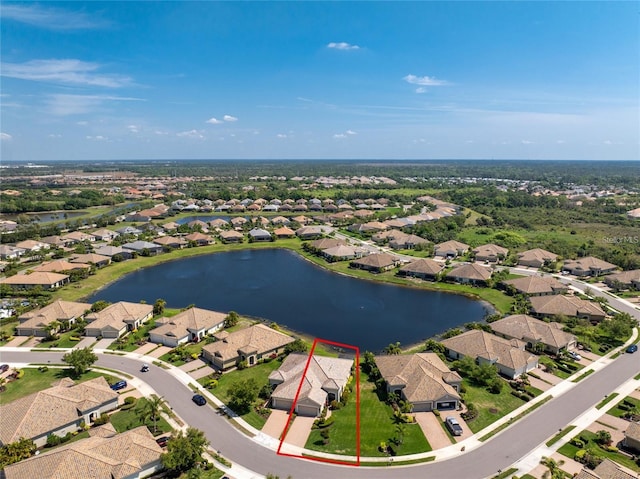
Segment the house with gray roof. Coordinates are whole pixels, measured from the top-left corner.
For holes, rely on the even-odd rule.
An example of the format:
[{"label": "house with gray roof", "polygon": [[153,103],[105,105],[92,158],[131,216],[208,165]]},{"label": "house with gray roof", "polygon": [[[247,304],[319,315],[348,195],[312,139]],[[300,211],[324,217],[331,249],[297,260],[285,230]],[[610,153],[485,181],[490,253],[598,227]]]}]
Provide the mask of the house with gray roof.
[{"label": "house with gray roof", "polygon": [[118,408],[118,394],[112,390],[106,380],[102,376],[91,380],[76,384],[70,378],[64,378],[55,386],[23,397],[4,405],[0,405],[0,444],[4,445],[12,443],[22,438],[31,439],[40,447],[45,445],[48,435],[53,434],[61,437],[70,432],[78,431],[82,423],[90,424],[103,413]]},{"label": "house with gray roof", "polygon": [[194,307],[185,310],[170,318],[161,318],[156,321],[156,327],[150,331],[150,342],[160,344],[171,347],[176,347],[181,344],[200,341],[206,336],[222,329],[227,315],[223,313]]},{"label": "house with gray roof", "polygon": [[152,475],[162,469],[161,456],[164,451],[156,442],[152,434],[145,425],[118,434],[110,423],[109,423],[89,430],[90,437],[61,446],[6,467],[4,471],[4,479],[23,479],[27,478],[50,479],[73,478],[109,479],[141,479]]},{"label": "house with gray roof", "polygon": [[99,248],[95,249],[95,253],[100,255],[107,256],[113,259],[113,257],[119,255],[119,257],[125,260],[133,258],[133,251],[124,249],[120,246],[104,246]]},{"label": "house with gray roof", "polygon": [[254,242],[265,242],[272,241],[272,234],[267,231],[261,228],[252,228],[248,233],[250,240]]},{"label": "house with gray roof", "polygon": [[143,255],[147,252],[151,255],[155,255],[161,253],[163,249],[162,246],[148,241],[137,240],[137,241],[132,242],[121,245],[123,249],[132,251],[138,254]]},{"label": "house with gray roof", "polygon": [[315,417],[321,414],[324,407],[334,401],[339,401],[351,375],[354,360],[313,355],[310,359],[307,354],[295,354],[288,355],[280,367],[269,375],[269,382],[274,389],[271,395],[271,408],[290,411],[298,393],[294,411],[297,415]]},{"label": "house with gray roof", "polygon": [[544,350],[552,354],[557,354],[561,351],[568,351],[574,349],[577,345],[577,339],[574,335],[564,331],[562,324],[554,322],[547,322],[522,314],[509,316],[489,324],[495,335],[510,339],[517,339],[526,342],[528,347],[532,349],[538,344],[544,344]]},{"label": "house with gray roof", "polygon": [[461,398],[459,394],[462,378],[455,372],[451,371],[436,353],[420,353],[409,355],[392,355],[376,356],[375,361],[381,375],[386,382],[388,393],[395,393],[404,400],[412,404],[414,412],[438,410],[454,410],[458,408]]},{"label": "house with gray roof", "polygon": [[510,379],[514,379],[538,366],[538,357],[525,350],[526,343],[517,339],[507,339],[479,330],[470,330],[454,337],[443,340],[442,343],[445,347],[445,354],[452,359],[456,360],[466,356],[470,357],[480,364],[490,364],[495,365],[500,373]]},{"label": "house with gray roof", "polygon": [[286,345],[293,342],[294,338],[262,324],[256,324],[247,328],[232,332],[222,331],[215,334],[216,341],[204,346],[202,350],[202,358],[217,368],[223,371],[236,367],[241,362],[245,361],[247,366],[253,366],[263,359],[276,357],[283,353]]}]

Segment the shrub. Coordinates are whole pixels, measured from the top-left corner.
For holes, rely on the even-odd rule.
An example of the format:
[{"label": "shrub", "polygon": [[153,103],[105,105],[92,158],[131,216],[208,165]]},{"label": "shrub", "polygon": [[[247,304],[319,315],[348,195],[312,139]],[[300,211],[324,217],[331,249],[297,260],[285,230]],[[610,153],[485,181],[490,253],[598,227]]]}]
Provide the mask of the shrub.
[{"label": "shrub", "polygon": [[135,404],[137,400],[135,397],[129,396],[124,399],[124,404],[130,405],[131,404]]},{"label": "shrub", "polygon": [[438,409],[434,409],[433,412],[434,415],[438,417],[442,416],[441,415],[440,411]]},{"label": "shrub", "polygon": [[94,426],[98,426],[103,425],[109,422],[110,420],[110,416],[106,413],[102,413],[98,419],[97,417],[94,421]]},{"label": "shrub", "polygon": [[242,370],[247,368],[248,366],[248,364],[246,360],[242,361],[237,365],[238,370]]},{"label": "shrub", "polygon": [[619,450],[616,446],[610,445],[604,448],[606,451],[615,453],[619,452]]},{"label": "shrub", "polygon": [[58,445],[62,443],[62,438],[54,434],[49,434],[47,437],[46,443],[46,447],[53,447]]},{"label": "shrub", "polygon": [[585,456],[587,452],[585,449],[581,449],[577,451],[574,457],[575,460],[579,462],[583,462]]},{"label": "shrub", "polygon": [[584,442],[579,439],[575,438],[572,438],[570,442],[571,444],[581,449],[583,449],[585,444],[584,443]]},{"label": "shrub", "polygon": [[218,381],[215,379],[208,379],[205,386],[208,389],[213,389],[217,387],[218,385]]},{"label": "shrub", "polygon": [[16,377],[16,379],[19,379],[23,377],[25,373],[24,370],[20,369],[21,370],[18,370]]},{"label": "shrub", "polygon": [[38,371],[43,373],[48,371],[50,369],[46,366],[40,366],[39,368],[38,366]]}]

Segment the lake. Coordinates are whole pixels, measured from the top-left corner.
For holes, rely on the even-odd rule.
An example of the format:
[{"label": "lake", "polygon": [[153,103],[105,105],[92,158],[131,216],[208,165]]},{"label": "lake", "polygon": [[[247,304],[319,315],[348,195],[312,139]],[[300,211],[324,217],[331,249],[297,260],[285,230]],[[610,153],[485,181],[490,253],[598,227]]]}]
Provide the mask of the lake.
[{"label": "lake", "polygon": [[481,321],[486,313],[486,304],[460,295],[421,290],[361,280],[330,272],[307,261],[295,253],[284,249],[246,250],[213,254],[174,261],[135,271],[94,294],[89,300],[145,302],[152,304],[159,298],[165,299],[169,308],[182,308],[192,304],[201,308],[225,312],[233,310],[240,314],[263,318],[322,339],[358,346],[362,350],[379,351],[390,343],[398,341],[405,346],[418,343],[436,334],[471,321]]}]

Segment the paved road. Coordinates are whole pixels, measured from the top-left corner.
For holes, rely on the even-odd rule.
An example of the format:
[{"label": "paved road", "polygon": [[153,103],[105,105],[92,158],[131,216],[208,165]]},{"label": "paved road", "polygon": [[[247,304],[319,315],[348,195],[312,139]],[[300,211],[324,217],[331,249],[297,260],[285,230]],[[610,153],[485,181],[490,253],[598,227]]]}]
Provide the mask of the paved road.
[{"label": "paved road", "polygon": [[[249,469],[263,474],[274,473],[284,477],[290,475],[295,479],[322,479],[337,475],[341,478],[370,479],[397,477],[404,479],[415,479],[427,477],[431,479],[478,479],[493,475],[500,469],[506,469],[585,411],[597,403],[606,395],[640,371],[640,354],[624,354],[609,365],[585,379],[574,388],[539,408],[511,427],[479,447],[452,459],[431,463],[426,463],[400,469],[380,467],[372,468],[340,466],[277,456],[275,452],[262,446],[240,433],[225,419],[208,407],[199,407],[191,402],[192,392],[164,369],[154,367],[147,373],[138,373],[141,363],[136,360],[120,356],[100,354],[98,365],[141,377],[171,404],[173,408],[187,423],[204,431],[214,449],[220,450],[225,457]],[[3,362],[18,362],[57,363],[61,361],[62,353],[0,351]]]}]

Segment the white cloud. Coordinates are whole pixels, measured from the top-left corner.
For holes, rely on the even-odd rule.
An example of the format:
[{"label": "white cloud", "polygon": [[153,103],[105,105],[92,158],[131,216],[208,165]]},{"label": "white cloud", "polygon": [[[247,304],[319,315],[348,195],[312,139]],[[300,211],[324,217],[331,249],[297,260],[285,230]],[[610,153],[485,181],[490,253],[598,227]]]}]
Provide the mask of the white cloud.
[{"label": "white cloud", "polygon": [[128,125],[127,128],[131,133],[137,133],[140,131],[139,126],[135,125]]},{"label": "white cloud", "polygon": [[0,132],[0,141],[8,141],[12,140],[12,136],[9,134],[4,132]]},{"label": "white cloud", "polygon": [[80,126],[84,126],[88,125],[88,122],[86,121],[79,121],[75,123]]},{"label": "white cloud", "polygon": [[556,144],[564,144],[567,142],[564,140],[556,140]]},{"label": "white cloud", "polygon": [[87,62],[76,59],[52,59],[48,60],[32,60],[21,64],[15,63],[1,63],[0,68],[0,74],[5,77],[36,81],[74,85],[94,86],[116,88],[129,85],[133,82],[130,77],[114,74],[100,74],[95,72],[102,67],[99,63]]},{"label": "white cloud", "polygon": [[415,92],[419,94],[424,93],[428,90],[427,89],[423,87],[420,87],[416,88]]},{"label": "white cloud", "polygon": [[165,131],[159,130],[157,130],[153,132],[155,133],[155,134],[160,136],[164,136],[169,134],[170,133]]},{"label": "white cloud", "polygon": [[[447,81],[436,79],[435,77],[423,76],[422,77],[410,74],[402,78],[408,83],[417,85],[426,86],[438,86],[447,85],[448,83]],[[415,92],[422,93],[427,90],[421,91],[417,91],[421,89],[419,89]]]},{"label": "white cloud", "polygon": [[93,136],[87,135],[86,138],[87,140],[100,141],[104,141],[108,140],[108,137],[101,135]]},{"label": "white cloud", "polygon": [[357,135],[357,132],[354,131],[349,129],[349,130],[346,131],[346,134],[349,135]]},{"label": "white cloud", "polygon": [[206,123],[211,124],[220,124],[224,122],[220,120],[219,120],[214,117],[213,117],[206,121]]},{"label": "white cloud", "polygon": [[234,122],[238,120],[238,118],[230,115],[224,115],[223,118],[224,121],[229,122]]},{"label": "white cloud", "polygon": [[[49,96],[47,100],[48,112],[54,115],[63,116],[88,113],[93,111],[105,103],[115,101],[146,101],[146,100],[138,98],[103,95],[84,95],[62,94],[55,94]],[[76,123],[79,125],[87,125],[86,121]]]},{"label": "white cloud", "polygon": [[107,21],[98,18],[96,14],[89,15],[83,12],[67,10],[49,7],[44,7],[40,5],[6,5],[4,3],[0,9],[0,15],[3,20],[12,20],[28,24],[33,26],[55,30],[70,30],[104,28],[110,25]]},{"label": "white cloud", "polygon": [[276,137],[280,139],[284,139],[288,138],[288,135],[280,133],[281,134],[277,134]]},{"label": "white cloud", "polygon": [[57,134],[51,133],[52,134],[48,134],[47,137],[53,139],[62,138],[62,136],[61,134]]},{"label": "white cloud", "polygon": [[360,46],[352,44],[350,44],[346,42],[331,42],[327,44],[327,48],[341,50],[356,50],[360,49]]},{"label": "white cloud", "polygon": [[179,137],[183,137],[195,139],[204,139],[205,137],[202,131],[193,129],[194,130],[185,131],[175,134]]},{"label": "white cloud", "polygon": [[335,139],[342,139],[347,138],[347,135],[343,133],[336,133],[338,134],[334,134],[333,137]]},{"label": "white cloud", "polygon": [[534,144],[534,142],[529,140],[521,140],[521,144],[525,145]]},{"label": "white cloud", "polygon": [[605,140],[603,143],[606,145],[611,145],[614,143],[610,140]]}]

